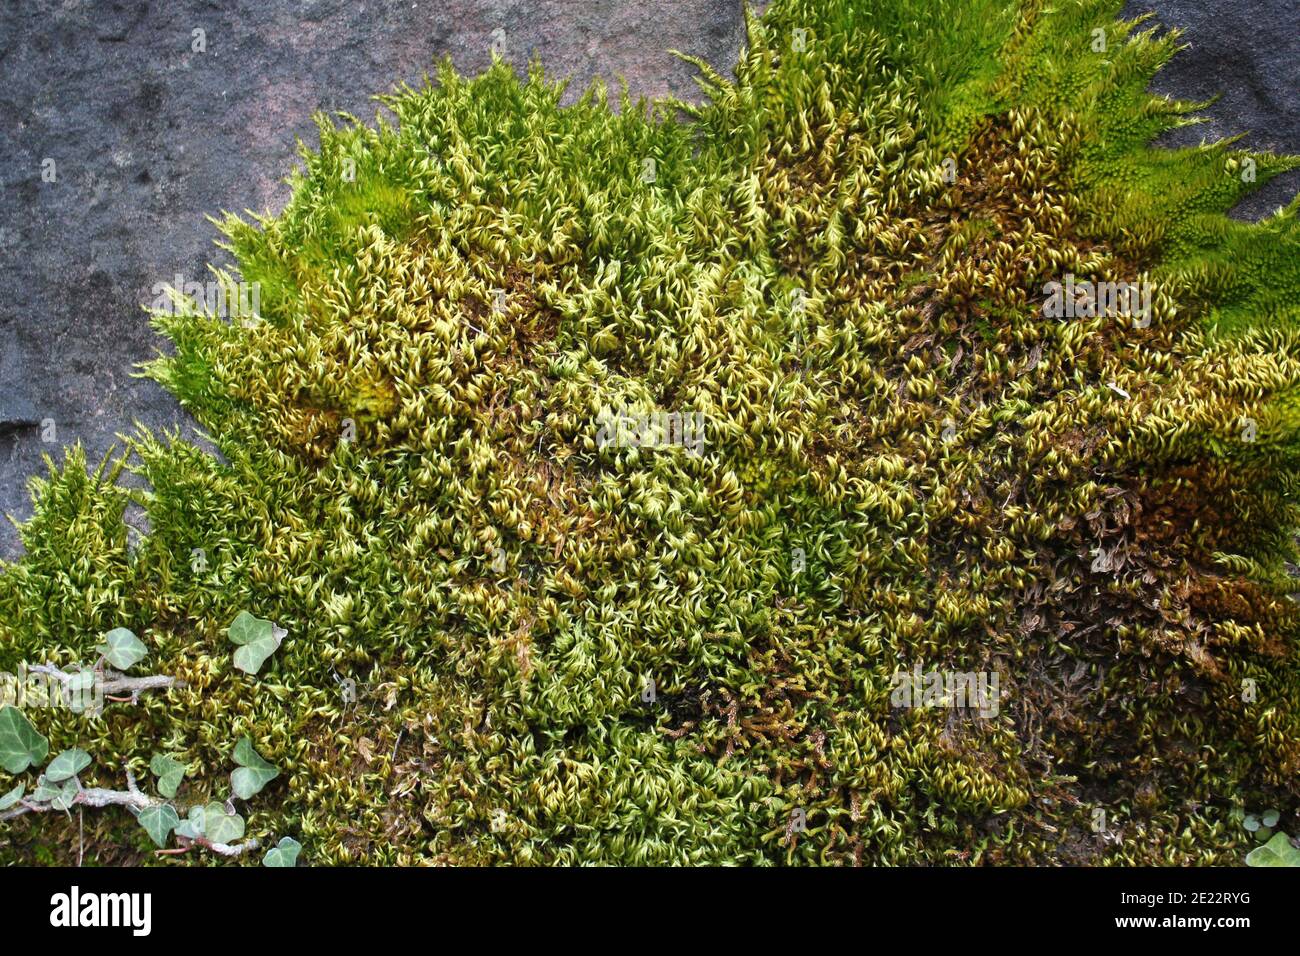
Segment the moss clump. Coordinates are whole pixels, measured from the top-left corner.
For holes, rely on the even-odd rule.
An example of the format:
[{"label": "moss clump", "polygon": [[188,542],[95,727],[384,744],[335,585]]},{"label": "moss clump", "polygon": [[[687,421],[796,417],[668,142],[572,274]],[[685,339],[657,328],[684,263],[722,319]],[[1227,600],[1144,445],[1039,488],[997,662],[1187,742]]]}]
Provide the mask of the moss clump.
[{"label": "moss clump", "polygon": [[[1228,817],[1234,803],[1296,809],[1300,747],[1297,615],[1290,592],[1300,353],[1297,203],[1262,224],[1234,223],[1222,213],[1250,187],[1297,162],[1214,145],[1168,153],[1147,144],[1195,109],[1143,91],[1176,42],[1114,21],[1118,2],[779,0],[757,20],[733,83],[700,64],[707,102],[607,105],[599,88],[562,110],[560,85],[498,65],[471,81],[443,66],[435,84],[381,98],[395,124],[327,123],[279,218],[223,222],[244,281],[261,283],[262,322],[249,328],[186,310],[154,319],[176,348],[149,368],[210,430],[223,461],[170,436],[136,435],[130,459],[149,491],[129,492],[74,454],[41,485],[23,559],[0,576],[0,663],[85,660],[103,630],[128,625],[153,645],[152,665],[188,684],[92,723],[59,713],[37,717],[53,748],[82,745],[105,777],[161,748],[188,761],[198,794],[216,793],[240,736],[284,772],[251,807],[250,834],[297,835],[314,862],[1236,863],[1246,842]],[[1045,285],[1068,276],[1154,288],[1147,322],[1123,315],[1044,316]],[[989,709],[892,706],[896,674],[914,669],[996,675],[1001,695]],[[600,443],[603,409],[702,413],[705,448]],[[233,669],[224,627],[245,608],[290,632],[258,678]],[[9,823],[12,848],[56,840],[50,820]],[[147,510],[153,531],[132,549],[121,517],[132,496]],[[106,828],[90,854],[121,854]],[[340,678],[358,681],[357,703],[340,699]]]}]

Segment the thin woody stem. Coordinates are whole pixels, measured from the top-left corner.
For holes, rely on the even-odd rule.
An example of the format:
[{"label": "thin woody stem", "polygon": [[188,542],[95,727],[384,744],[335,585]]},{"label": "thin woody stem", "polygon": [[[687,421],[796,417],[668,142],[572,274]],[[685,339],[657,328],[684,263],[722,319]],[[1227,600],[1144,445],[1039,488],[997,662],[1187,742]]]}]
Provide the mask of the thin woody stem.
[{"label": "thin woody stem", "polygon": [[[170,676],[162,675],[153,675],[142,677],[131,677],[112,670],[106,670],[100,683],[100,688],[105,695],[125,693],[130,695],[131,700],[137,699],[139,694],[144,691],[186,686],[184,681]],[[41,664],[28,667],[29,672],[49,675],[65,685],[74,677],[51,664]]]}]

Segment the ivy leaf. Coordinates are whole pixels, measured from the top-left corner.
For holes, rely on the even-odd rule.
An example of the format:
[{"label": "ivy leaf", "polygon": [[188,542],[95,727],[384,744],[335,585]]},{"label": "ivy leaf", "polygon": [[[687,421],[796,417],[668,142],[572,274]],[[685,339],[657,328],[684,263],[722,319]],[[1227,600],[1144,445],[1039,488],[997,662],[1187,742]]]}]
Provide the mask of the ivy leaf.
[{"label": "ivy leaf", "polygon": [[256,674],[265,662],[279,647],[287,631],[277,627],[270,621],[258,618],[247,611],[241,611],[229,627],[228,634],[231,641],[239,646],[234,655],[234,667],[250,674]]},{"label": "ivy leaf", "polygon": [[91,762],[91,756],[81,749],[71,749],[62,752],[50,762],[45,772],[46,779],[52,783],[59,783],[74,777],[87,767]]},{"label": "ivy leaf", "polygon": [[48,754],[48,740],[38,732],[19,709],[11,705],[5,705],[0,711],[0,765],[11,774],[21,773],[31,766],[43,763]]},{"label": "ivy leaf", "polygon": [[25,792],[25,784],[21,783],[10,791],[0,797],[0,811],[8,809],[16,805],[22,798]]},{"label": "ivy leaf", "polygon": [[96,673],[90,669],[83,670],[71,673],[64,685],[64,699],[69,709],[75,713],[81,713],[96,704],[92,693],[96,680]]},{"label": "ivy leaf", "polygon": [[198,839],[204,835],[205,810],[203,806],[197,805],[190,808],[187,819],[181,822],[175,829],[176,835],[192,839]]},{"label": "ivy leaf", "polygon": [[157,788],[162,795],[168,798],[174,798],[179,786],[187,771],[187,766],[169,755],[155,754],[151,760],[150,768],[157,778]]},{"label": "ivy leaf", "polygon": [[148,652],[146,647],[130,629],[118,627],[104,634],[104,643],[96,648],[97,652],[103,655],[110,664],[119,670],[125,671],[146,657]]},{"label": "ivy leaf", "polygon": [[36,788],[33,792],[31,798],[34,802],[49,803],[58,798],[61,792],[61,788],[49,784],[45,776],[41,775],[38,779]]},{"label": "ivy leaf", "polygon": [[1252,850],[1245,859],[1246,865],[1254,867],[1300,867],[1300,851],[1293,847],[1287,834],[1280,832],[1275,834],[1269,842]]},{"label": "ivy leaf", "polygon": [[66,781],[57,795],[50,802],[51,807],[56,810],[67,811],[73,804],[81,788],[75,778]]},{"label": "ivy leaf", "polygon": [[235,748],[234,759],[239,766],[231,775],[231,782],[234,793],[241,799],[247,800],[254,796],[279,775],[279,771],[256,752],[250,739],[246,737],[240,740]]},{"label": "ivy leaf", "polygon": [[301,847],[298,841],[290,837],[284,837],[279,841],[278,845],[267,852],[262,862],[262,866],[278,868],[282,867],[289,868],[295,867]]},{"label": "ivy leaf", "polygon": [[243,819],[237,814],[227,813],[225,808],[221,803],[213,802],[206,805],[203,812],[203,836],[212,843],[230,844],[238,840],[244,835],[245,827]]},{"label": "ivy leaf", "polygon": [[151,806],[141,810],[137,816],[138,820],[155,844],[160,848],[164,848],[168,841],[169,835],[180,825],[180,819],[174,808],[169,803],[158,806]]}]

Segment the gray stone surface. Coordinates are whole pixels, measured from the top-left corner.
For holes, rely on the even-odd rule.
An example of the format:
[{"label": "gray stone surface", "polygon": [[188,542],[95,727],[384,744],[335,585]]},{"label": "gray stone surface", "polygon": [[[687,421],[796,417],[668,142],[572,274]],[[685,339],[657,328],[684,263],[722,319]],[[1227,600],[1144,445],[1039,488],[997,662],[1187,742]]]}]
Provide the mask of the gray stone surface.
[{"label": "gray stone surface", "polygon": [[[1129,0],[1122,13],[1127,19],[1152,11],[1158,26],[1183,30],[1182,43],[1189,44],[1158,74],[1152,85],[1153,91],[1178,98],[1202,101],[1220,97],[1205,112],[1206,122],[1172,131],[1159,141],[1165,146],[1188,146],[1246,133],[1240,148],[1296,154],[1300,152],[1300,0]],[[1241,202],[1232,214],[1240,219],[1257,220],[1288,204],[1300,190],[1300,169],[1280,176]]]},{"label": "gray stone surface", "polygon": [[[692,70],[665,52],[674,47],[724,67],[733,65],[743,39],[741,0],[372,0],[3,0],[0,20],[0,512],[28,516],[27,477],[43,471],[41,456],[79,440],[96,460],[136,418],[154,428],[187,419],[163,390],[130,374],[162,346],[141,312],[155,283],[206,278],[205,263],[224,261],[205,216],[226,209],[278,210],[287,196],[281,179],[294,162],[296,137],[313,139],[312,112],[334,108],[372,117],[371,96],[402,80],[416,83],[447,52],[461,71],[475,73],[487,65],[493,30],[504,29],[509,58],[520,66],[537,55],[552,75],[575,77],[571,94],[593,76],[626,77],[633,95],[693,95]],[[1154,5],[1165,25],[1184,27],[1194,48],[1181,54],[1156,83],[1156,89],[1192,99],[1223,93],[1210,124],[1169,137],[1176,144],[1248,130],[1252,146],[1300,153],[1297,0],[1134,0],[1129,15]],[[1287,201],[1300,187],[1294,174],[1243,204],[1239,214],[1256,217]],[[17,534],[0,521],[0,557],[17,553]],[[49,417],[57,423],[56,443],[42,443],[39,423]],[[57,182],[42,183],[41,164],[46,157],[56,162]],[[191,51],[194,29],[204,29],[207,53]]]}]

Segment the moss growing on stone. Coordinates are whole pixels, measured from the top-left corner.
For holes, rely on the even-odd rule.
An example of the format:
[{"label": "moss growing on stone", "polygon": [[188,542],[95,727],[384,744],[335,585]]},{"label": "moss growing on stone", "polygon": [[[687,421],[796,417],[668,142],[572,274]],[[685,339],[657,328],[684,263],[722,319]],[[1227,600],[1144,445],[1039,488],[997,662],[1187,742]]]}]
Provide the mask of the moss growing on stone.
[{"label": "moss growing on stone", "polygon": [[[234,743],[244,736],[282,773],[249,807],[249,834],[298,836],[313,863],[1237,863],[1247,843],[1228,815],[1237,803],[1295,809],[1300,755],[1297,612],[1290,598],[1300,360],[1300,203],[1257,225],[1223,215],[1239,197],[1297,159],[1242,153],[1227,142],[1168,152],[1148,143],[1197,109],[1144,91],[1177,42],[1114,20],[1118,2],[778,0],[751,28],[733,83],[700,63],[706,103],[608,104],[599,88],[561,109],[562,86],[499,64],[471,81],[443,66],[431,85],[381,98],[396,121],[326,123],[279,217],[222,223],[244,282],[259,282],[262,321],[248,326],[183,309],[154,319],[176,350],[148,366],[210,432],[220,459],[173,436],[134,435],[129,460],[149,490],[118,486],[119,463],[89,473],[77,451],[38,485],[23,558],[0,575],[0,666],[87,661],[104,631],[126,625],[150,642],[153,666],[187,685],[88,720],[55,710],[32,715],[55,750],[83,747],[105,780],[163,750],[187,762],[193,799],[222,798]],[[1150,285],[1147,314],[1044,315],[1045,288],[1064,279]],[[995,674],[1000,696],[986,709],[896,705],[897,673]],[[600,442],[608,411],[701,413],[705,445]],[[242,609],[281,624],[289,635],[257,676],[234,669],[225,629]],[[87,828],[88,854],[109,861],[146,851],[148,840],[109,810]],[[66,822],[28,815],[6,824],[11,855],[68,847]],[[122,517],[132,498],[147,511],[152,532],[133,546]],[[356,703],[341,698],[339,680],[356,680]]]}]

